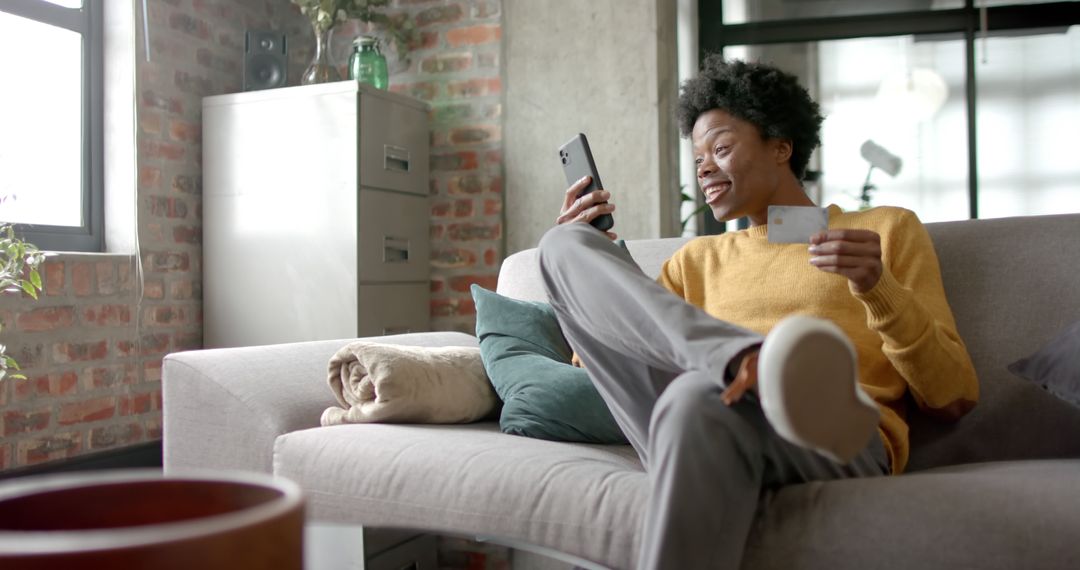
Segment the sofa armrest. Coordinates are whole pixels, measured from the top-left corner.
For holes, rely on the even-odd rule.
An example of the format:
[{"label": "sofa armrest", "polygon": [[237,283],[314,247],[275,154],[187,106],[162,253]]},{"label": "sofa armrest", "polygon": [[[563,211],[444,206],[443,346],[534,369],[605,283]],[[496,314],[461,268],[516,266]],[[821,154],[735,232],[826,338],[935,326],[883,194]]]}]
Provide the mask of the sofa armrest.
[{"label": "sofa armrest", "polygon": [[[321,412],[337,403],[327,383],[328,362],[333,353],[353,339],[334,340],[251,347],[199,350],[171,354],[165,357],[162,371],[164,470],[197,468],[250,470],[271,473],[274,440],[282,434],[318,426]],[[456,332],[436,332],[398,335],[366,339],[393,344],[420,346],[477,346],[477,340],[470,335]]]}]

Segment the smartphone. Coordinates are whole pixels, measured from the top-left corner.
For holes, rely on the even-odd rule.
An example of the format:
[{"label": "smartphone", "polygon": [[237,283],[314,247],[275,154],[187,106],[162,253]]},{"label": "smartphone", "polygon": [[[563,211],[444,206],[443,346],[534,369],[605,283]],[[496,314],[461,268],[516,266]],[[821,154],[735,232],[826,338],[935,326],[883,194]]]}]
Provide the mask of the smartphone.
[{"label": "smartphone", "polygon": [[[571,185],[585,176],[591,176],[591,182],[577,197],[579,198],[591,192],[603,189],[586,136],[580,133],[558,149],[567,184]],[[609,213],[596,217],[589,223],[601,231],[608,231],[614,224],[613,216]]]}]

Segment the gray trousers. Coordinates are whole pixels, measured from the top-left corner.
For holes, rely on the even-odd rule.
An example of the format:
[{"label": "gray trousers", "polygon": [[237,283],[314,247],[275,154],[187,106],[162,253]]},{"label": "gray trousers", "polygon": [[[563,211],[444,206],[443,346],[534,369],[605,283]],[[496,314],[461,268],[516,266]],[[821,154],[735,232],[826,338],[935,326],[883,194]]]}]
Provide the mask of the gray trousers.
[{"label": "gray trousers", "polygon": [[761,345],[762,336],[715,318],[677,297],[643,273],[627,252],[587,224],[573,223],[552,228],[539,243],[540,263],[545,287],[567,340],[582,359],[587,372],[646,468],[650,487],[638,561],[641,569],[739,568],[761,491],[782,485],[819,480],[882,475],[889,472],[884,448],[878,436],[851,464],[841,465],[780,438],[766,421],[758,399],[749,393],[729,408],[721,400],[726,368],[741,351]]}]

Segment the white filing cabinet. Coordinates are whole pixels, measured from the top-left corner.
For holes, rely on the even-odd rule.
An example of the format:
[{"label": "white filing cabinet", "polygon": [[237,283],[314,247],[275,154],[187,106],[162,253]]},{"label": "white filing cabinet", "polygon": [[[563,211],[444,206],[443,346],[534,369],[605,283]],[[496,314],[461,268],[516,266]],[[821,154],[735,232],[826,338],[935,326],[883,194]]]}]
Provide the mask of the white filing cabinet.
[{"label": "white filing cabinet", "polygon": [[378,335],[429,329],[429,135],[425,103],[350,81],[332,83],[208,97],[203,100],[203,261],[204,343],[206,347],[242,346]]}]

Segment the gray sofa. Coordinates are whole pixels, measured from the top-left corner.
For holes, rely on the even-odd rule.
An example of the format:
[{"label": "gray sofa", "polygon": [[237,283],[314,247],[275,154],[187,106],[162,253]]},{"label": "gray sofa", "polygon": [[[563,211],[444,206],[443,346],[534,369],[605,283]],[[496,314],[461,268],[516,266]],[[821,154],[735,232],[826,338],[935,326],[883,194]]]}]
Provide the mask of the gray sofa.
[{"label": "gray sofa", "polygon": [[[913,412],[911,431],[913,446],[908,473],[894,477],[798,485],[764,492],[743,567],[756,569],[847,568],[1080,568],[1080,412],[1005,369],[1010,362],[1031,353],[1080,316],[1080,214],[930,224],[951,305],[981,379],[980,405],[958,424],[941,424]],[[194,351],[169,355],[163,364],[165,468],[241,469],[275,473],[296,480],[306,492],[310,518],[378,526],[407,526],[503,536],[563,551],[615,568],[633,567],[648,481],[631,447],[558,443],[501,434],[495,422],[455,426],[409,425],[353,425],[319,428],[320,413],[335,402],[325,380],[327,360],[346,339],[262,347]],[[506,258],[499,276],[498,292],[518,298],[544,299],[533,249]],[[686,240],[670,239],[631,241],[628,248],[645,271],[655,276],[663,260]],[[427,333],[384,337],[385,342],[415,345],[476,345],[474,337],[460,333]]]}]

